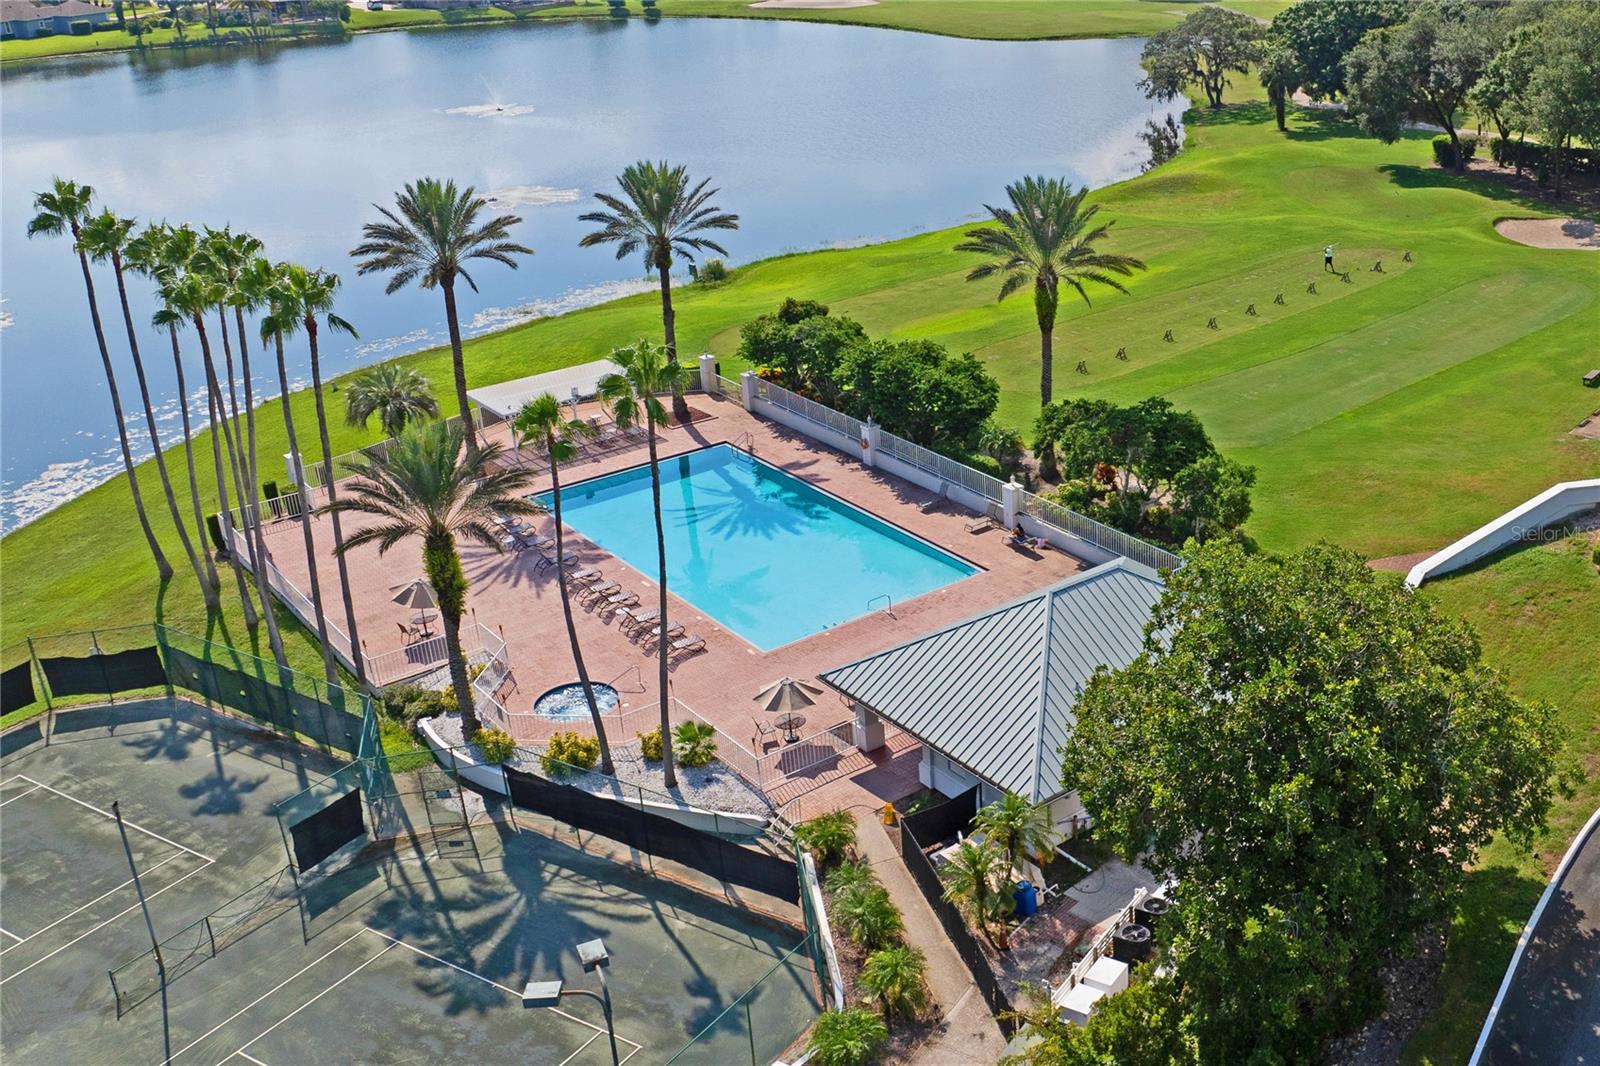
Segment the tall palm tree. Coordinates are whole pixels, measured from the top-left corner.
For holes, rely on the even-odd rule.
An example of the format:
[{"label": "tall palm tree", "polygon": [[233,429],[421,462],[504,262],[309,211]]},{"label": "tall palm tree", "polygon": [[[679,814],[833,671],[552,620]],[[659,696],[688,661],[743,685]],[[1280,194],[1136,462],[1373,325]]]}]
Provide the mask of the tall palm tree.
[{"label": "tall palm tree", "polygon": [[139,524],[163,582],[169,580],[174,572],[150,525],[134,469],[120,397],[100,315],[87,252],[82,240],[82,229],[92,210],[93,191],[90,186],[78,184],[66,179],[56,178],[49,189],[35,194],[33,203],[36,213],[29,223],[27,233],[30,238],[41,235],[58,236],[70,233],[81,270],[91,319],[110,395],[124,468]]},{"label": "tall palm tree", "polygon": [[[285,337],[297,331],[301,324],[297,306],[293,305],[279,283],[287,264],[275,266],[264,258],[258,258],[247,270],[247,284],[253,289],[264,292],[267,306],[259,327],[262,344],[273,344],[280,390],[281,406],[292,468],[301,471],[300,451],[294,424],[284,345]],[[300,523],[309,579],[309,588],[314,621],[321,646],[326,679],[331,686],[339,685],[338,669],[334,657],[323,600],[311,521],[310,497],[301,489]]]},{"label": "tall palm tree", "polygon": [[[82,242],[92,259],[98,262],[109,261],[112,266],[131,356],[139,389],[142,409],[168,511],[185,552],[200,584],[207,612],[218,611],[220,604],[217,589],[210,581],[197,554],[176,500],[154,416],[147,378],[138,343],[138,335],[127,294],[124,257],[133,241],[134,219],[116,216],[108,207],[82,225]],[[202,527],[197,534],[205,535]]]},{"label": "tall palm tree", "polygon": [[[353,337],[357,334],[350,323],[332,311],[340,281],[337,275],[320,271],[309,271],[297,264],[286,264],[279,272],[273,292],[286,314],[296,315],[306,333],[319,438],[325,476],[324,485],[330,504],[338,500],[338,485],[333,470],[333,456],[320,368],[319,330],[324,323],[330,330]],[[335,510],[330,517],[337,573],[346,622],[346,630],[351,643],[351,656],[358,682],[366,686],[365,660],[355,614],[347,564],[343,550],[344,541],[341,515]]]},{"label": "tall palm tree", "polygon": [[968,230],[955,250],[980,253],[992,258],[967,273],[970,282],[998,275],[1003,278],[997,299],[1002,300],[1031,282],[1034,292],[1035,313],[1041,337],[1041,404],[1048,405],[1052,399],[1053,332],[1062,285],[1074,291],[1088,304],[1085,283],[1099,283],[1125,293],[1125,287],[1116,279],[1146,268],[1143,262],[1133,257],[1097,252],[1096,245],[1108,237],[1112,223],[1091,227],[1100,205],[1083,206],[1087,188],[1074,192],[1062,178],[1027,177],[1005,188],[1010,207],[984,206],[997,225]]},{"label": "tall palm tree", "polygon": [[[665,346],[668,360],[677,360],[675,317],[671,295],[671,270],[675,253],[693,262],[697,253],[712,251],[724,256],[728,254],[720,244],[702,234],[715,230],[737,230],[739,217],[709,203],[719,190],[706,188],[709,178],[691,187],[686,167],[640,161],[626,168],[618,178],[623,197],[600,193],[594,195],[608,210],[581,214],[580,221],[596,223],[603,227],[582,237],[580,247],[616,243],[618,260],[642,250],[646,270],[654,270],[659,278]],[[681,388],[673,394],[674,415],[682,422],[689,414]]]},{"label": "tall palm tree", "polygon": [[[220,582],[210,550],[206,546],[206,531],[193,446],[193,432],[189,408],[189,401],[178,331],[186,322],[185,316],[165,300],[151,320],[154,326],[167,328],[172,350],[186,469],[197,538],[200,542],[199,553],[205,567],[204,584],[212,590],[208,605],[220,590]],[[157,283],[159,297],[169,292],[168,285],[185,256],[176,248],[178,239],[172,228],[163,222],[149,225],[129,243],[125,259],[129,266]]]},{"label": "tall palm tree", "polygon": [[[564,533],[559,465],[576,455],[578,441],[593,431],[586,422],[566,417],[561,404],[553,394],[545,393],[523,405],[514,420],[514,427],[520,436],[541,439],[549,457],[557,559],[564,558]],[[602,773],[609,775],[615,771],[610,748],[576,631],[567,583],[558,573],[557,586],[572,654],[600,747]]]},{"label": "tall palm tree", "polygon": [[973,828],[980,831],[1006,854],[1007,870],[1016,870],[1019,856],[1027,854],[1048,854],[1061,839],[1055,831],[1048,805],[1032,803],[1021,795],[1007,792],[1002,799],[979,809],[973,820]]},{"label": "tall palm tree", "polygon": [[[175,272],[163,285],[161,299],[176,317],[193,326],[200,344],[208,401],[214,470],[219,508],[224,515],[231,511],[222,444],[227,441],[231,452],[231,438],[205,321],[217,302],[216,285],[202,274],[186,270],[180,274]],[[242,570],[236,563],[233,567],[247,626],[253,629],[259,619]],[[174,233],[173,254],[180,254],[191,245],[193,234],[184,227]],[[271,604],[268,600],[263,606],[269,617],[269,643],[273,643],[271,636],[277,630],[271,618]],[[162,321],[163,314],[158,312],[158,322]]]},{"label": "tall palm tree", "polygon": [[358,259],[358,273],[388,272],[386,292],[391,294],[415,280],[424,289],[442,289],[452,354],[456,397],[469,448],[477,448],[477,438],[471,419],[455,290],[458,277],[477,293],[477,285],[465,266],[472,260],[490,260],[517,269],[516,255],[533,255],[533,249],[508,239],[509,228],[521,222],[520,216],[505,214],[483,219],[488,202],[470,186],[458,191],[454,181],[424,178],[407,185],[397,196],[394,210],[375,205],[385,221],[363,225],[363,240],[350,254]]},{"label": "tall palm tree", "polygon": [[366,427],[375,413],[383,430],[391,437],[398,436],[409,422],[437,418],[439,407],[428,380],[415,370],[394,362],[384,362],[376,365],[358,375],[349,382],[346,389],[346,423],[353,427]]},{"label": "tall palm tree", "polygon": [[356,476],[349,486],[350,495],[327,502],[318,513],[353,513],[374,517],[378,521],[354,532],[337,550],[341,555],[368,543],[376,543],[381,555],[408,538],[421,538],[424,570],[433,589],[443,623],[451,681],[462,718],[463,735],[469,742],[480,728],[459,633],[469,587],[457,549],[458,537],[502,551],[493,519],[495,513],[534,515],[540,508],[523,497],[533,478],[532,471],[514,466],[497,469],[505,449],[496,442],[480,448],[465,447],[464,427],[433,422],[411,426],[378,457],[352,463]]},{"label": "tall palm tree", "polygon": [[1000,923],[998,942],[1003,946],[1005,941],[1003,921],[1015,905],[1012,897],[996,887],[999,853],[988,843],[976,844],[968,840],[961,843],[957,851],[939,871],[944,886],[943,897],[964,911],[983,936],[994,939],[992,927]]},{"label": "tall palm tree", "polygon": [[671,747],[668,683],[668,600],[666,551],[661,508],[661,487],[655,428],[666,420],[667,414],[658,396],[680,394],[686,377],[683,365],[669,358],[664,347],[642,339],[632,346],[615,351],[612,357],[621,370],[602,378],[598,385],[599,395],[618,427],[627,428],[643,423],[646,428],[658,557],[658,622],[662,636],[658,643],[658,684],[665,787],[671,789],[677,784]]}]

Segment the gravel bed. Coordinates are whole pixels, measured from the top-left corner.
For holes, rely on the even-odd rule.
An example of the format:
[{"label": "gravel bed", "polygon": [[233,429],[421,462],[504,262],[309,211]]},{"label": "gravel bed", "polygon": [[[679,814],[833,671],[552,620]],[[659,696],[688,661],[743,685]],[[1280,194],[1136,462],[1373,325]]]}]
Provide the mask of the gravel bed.
[{"label": "gravel bed", "polygon": [[[769,816],[773,809],[762,793],[718,760],[701,768],[677,767],[678,785],[669,792],[679,802],[699,808],[763,816]],[[646,799],[658,799],[670,790],[663,789],[660,763],[649,763],[643,758],[637,740],[611,744],[616,777],[608,777],[596,771],[570,774],[561,778],[560,782],[599,795],[628,796],[637,800],[638,792],[625,786],[643,787]],[[475,758],[482,760],[476,745],[464,745],[459,715],[444,715],[427,720],[441,740],[452,747],[468,747]],[[543,747],[538,745],[520,749],[509,765],[521,770],[543,775],[537,753]]]}]

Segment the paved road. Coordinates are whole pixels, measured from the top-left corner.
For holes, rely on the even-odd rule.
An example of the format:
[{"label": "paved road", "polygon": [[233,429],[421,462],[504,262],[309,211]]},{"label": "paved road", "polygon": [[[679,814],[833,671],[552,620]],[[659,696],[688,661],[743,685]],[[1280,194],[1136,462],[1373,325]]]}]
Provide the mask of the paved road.
[{"label": "paved road", "polygon": [[1550,895],[1493,1020],[1477,1064],[1481,1066],[1600,1066],[1600,830],[1591,823],[1584,839]]}]

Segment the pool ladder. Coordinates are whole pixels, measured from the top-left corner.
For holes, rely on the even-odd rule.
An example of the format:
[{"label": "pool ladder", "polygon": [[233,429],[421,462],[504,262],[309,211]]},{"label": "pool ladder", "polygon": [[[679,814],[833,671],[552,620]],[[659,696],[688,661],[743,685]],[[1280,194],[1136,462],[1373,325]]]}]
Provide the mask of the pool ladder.
[{"label": "pool ladder", "polygon": [[[896,617],[893,612],[893,605],[891,595],[886,593],[872,598],[867,602],[867,611],[880,610],[891,617]],[[881,600],[883,604],[883,608],[875,608],[874,605],[879,603]]]}]

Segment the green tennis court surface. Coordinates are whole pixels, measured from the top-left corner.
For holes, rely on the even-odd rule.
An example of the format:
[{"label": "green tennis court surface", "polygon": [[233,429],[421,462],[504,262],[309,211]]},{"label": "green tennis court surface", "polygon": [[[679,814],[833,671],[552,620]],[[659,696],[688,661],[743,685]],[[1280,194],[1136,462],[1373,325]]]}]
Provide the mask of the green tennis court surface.
[{"label": "green tennis court surface", "polygon": [[[519,812],[517,820],[484,817],[402,841],[293,884],[274,805],[326,777],[339,763],[181,701],[155,701],[63,713],[50,737],[19,748],[0,762],[0,1059],[34,1064],[150,1062],[262,1064],[419,1062],[603,1064],[611,1055],[598,1003],[570,996],[556,1009],[524,1009],[519,994],[527,981],[564,979],[569,989],[599,987],[577,962],[574,944],[600,936],[608,947],[619,1056],[633,1064],[662,1063],[714,1021],[682,1062],[772,1061],[799,1037],[819,1009],[815,981],[799,928],[608,860],[604,843]],[[164,995],[110,805],[118,799],[169,974]]]}]

